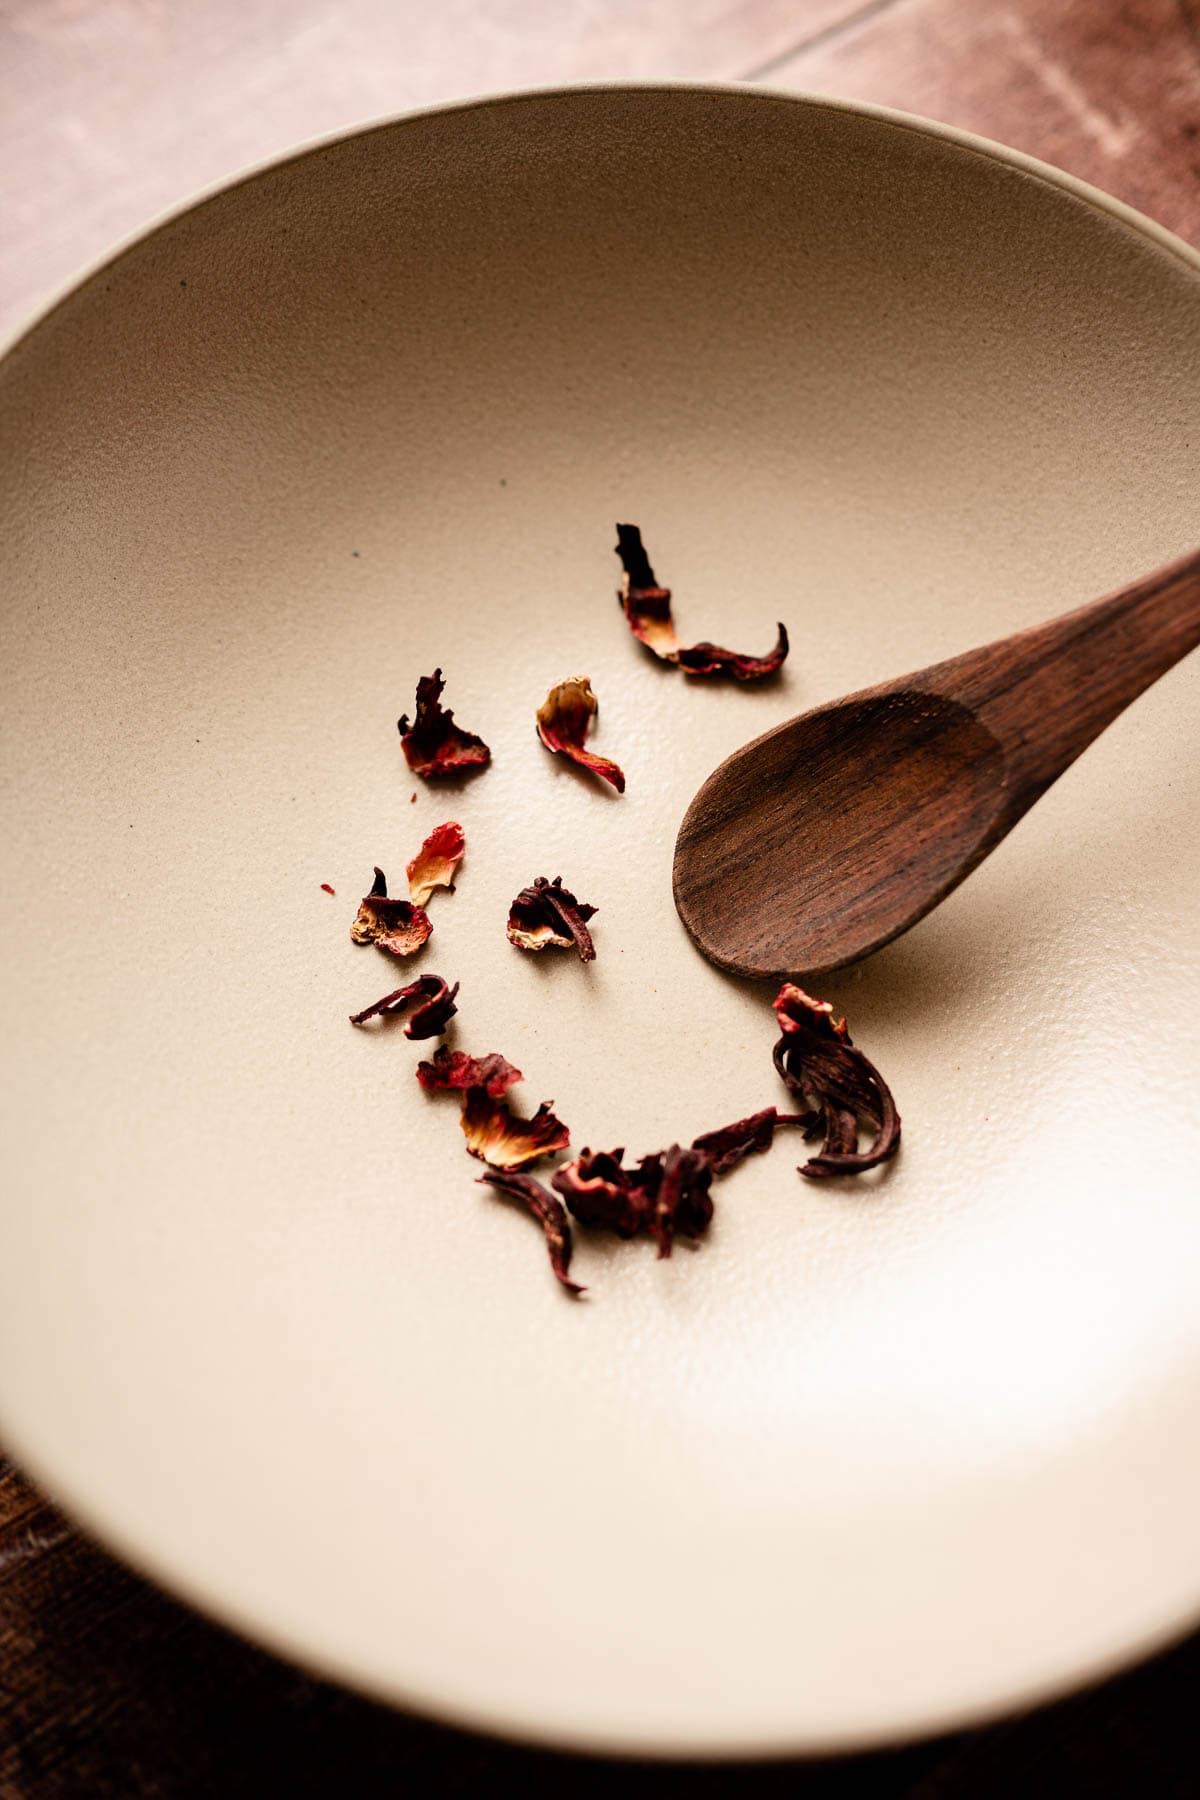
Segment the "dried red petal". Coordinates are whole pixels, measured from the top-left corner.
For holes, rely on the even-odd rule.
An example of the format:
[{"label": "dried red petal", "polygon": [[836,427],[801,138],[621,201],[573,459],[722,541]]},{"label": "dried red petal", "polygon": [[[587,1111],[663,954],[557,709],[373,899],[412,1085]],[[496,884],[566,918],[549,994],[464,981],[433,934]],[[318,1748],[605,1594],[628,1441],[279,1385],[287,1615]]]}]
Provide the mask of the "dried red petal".
[{"label": "dried red petal", "polygon": [[731,651],[706,641],[687,648],[680,644],[671,615],[671,590],[657,584],[636,524],[617,524],[617,551],[625,571],[619,598],[632,633],[661,660],[671,663],[693,676],[728,676],[741,682],[758,681],[777,673],[789,651],[786,627],[780,622],[776,645],[766,657],[752,657]]},{"label": "dried red petal", "polygon": [[439,668],[430,676],[420,678],[417,684],[415,714],[411,723],[406,713],[397,721],[406,760],[414,773],[425,780],[480,768],[490,760],[490,750],[483,739],[455,725],[453,711],[441,708],[440,699],[445,685]]},{"label": "dried red petal", "polygon": [[505,1100],[494,1097],[483,1087],[470,1087],[466,1092],[460,1123],[466,1139],[469,1153],[499,1169],[513,1169],[569,1146],[569,1130],[550,1110],[552,1102],[543,1102],[532,1119],[523,1119],[512,1114]]},{"label": "dried red petal", "polygon": [[411,902],[422,908],[426,906],[434,890],[439,887],[452,888],[456,869],[465,851],[465,838],[461,825],[451,820],[436,827],[425,839],[416,857],[406,865]]},{"label": "dried red petal", "polygon": [[569,1278],[568,1272],[572,1251],[570,1230],[565,1211],[561,1203],[532,1175],[507,1170],[490,1170],[479,1180],[494,1189],[522,1202],[542,1225],[551,1266],[557,1279],[569,1292],[576,1294],[584,1292],[584,1288]]},{"label": "dried red petal", "polygon": [[695,1238],[700,1235],[712,1218],[713,1205],[709,1191],[712,1179],[712,1165],[705,1153],[691,1148],[685,1149],[676,1144],[667,1150],[642,1158],[634,1175],[635,1184],[644,1195],[646,1204],[645,1228],[657,1241],[659,1258],[670,1257],[673,1238],[679,1234]]},{"label": "dried red petal", "polygon": [[697,1237],[712,1219],[713,1207],[709,1191],[713,1175],[711,1159],[702,1151],[677,1145],[642,1158],[635,1169],[622,1167],[623,1151],[593,1153],[585,1149],[576,1159],[554,1173],[550,1182],[563,1196],[571,1213],[583,1223],[610,1229],[626,1239],[644,1230],[657,1240],[660,1258],[670,1256],[673,1238],[678,1234]]},{"label": "dried red petal", "polygon": [[598,712],[598,702],[587,677],[573,677],[552,687],[537,714],[537,733],[545,747],[554,753],[563,755],[598,775],[621,793],[625,787],[625,776],[615,762],[586,750],[584,744],[592,720]]},{"label": "dried red petal", "polygon": [[708,1155],[714,1176],[721,1176],[729,1172],[748,1153],[766,1151],[771,1146],[776,1128],[780,1126],[798,1126],[807,1131],[819,1119],[818,1113],[780,1114],[775,1107],[768,1107],[730,1125],[701,1135],[693,1141],[692,1148]]},{"label": "dried red petal", "polygon": [[369,894],[361,901],[359,911],[350,930],[351,940],[358,944],[375,943],[380,949],[397,956],[407,956],[419,949],[428,939],[432,931],[432,924],[424,910],[406,899],[388,898],[386,878],[377,866],[374,872],[374,882]]},{"label": "dried red petal", "polygon": [[777,641],[771,651],[764,657],[755,657],[737,653],[704,640],[688,648],[681,648],[677,658],[678,665],[687,674],[695,676],[729,676],[740,683],[763,680],[777,673],[788,655],[790,646],[786,626],[777,621]]},{"label": "dried red petal", "polygon": [[335,896],[335,890],[329,883],[320,883],[321,890],[332,896]]},{"label": "dried red petal", "polygon": [[375,1016],[394,1016],[404,1013],[416,1000],[421,1000],[404,1026],[404,1035],[411,1039],[422,1039],[441,1035],[447,1028],[450,1018],[458,1011],[454,1001],[460,986],[457,982],[452,989],[437,975],[425,974],[406,986],[387,995],[350,1019],[351,1024],[361,1025]]},{"label": "dried red petal", "polygon": [[482,1058],[474,1058],[461,1051],[451,1051],[447,1046],[440,1046],[431,1062],[419,1062],[416,1072],[419,1083],[427,1091],[462,1091],[475,1087],[481,1088],[494,1098],[500,1098],[523,1079],[522,1073],[497,1052]]},{"label": "dried red petal", "polygon": [[551,1175],[551,1183],[565,1199],[572,1214],[586,1225],[612,1230],[622,1238],[632,1238],[642,1228],[645,1218],[645,1200],[640,1190],[634,1187],[630,1172],[622,1167],[623,1149],[594,1153],[585,1147],[575,1159]]},{"label": "dried red petal", "polygon": [[[788,1087],[820,1120],[820,1129],[809,1134],[824,1136],[824,1150],[800,1167],[800,1173],[812,1179],[860,1173],[892,1158],[900,1146],[901,1125],[892,1094],[874,1066],[850,1039],[845,1019],[834,1020],[831,1004],[814,999],[797,986],[785,983],[773,1005],[782,1031],[774,1051],[775,1066]],[[865,1151],[858,1151],[859,1130],[872,1135],[872,1142]]]},{"label": "dried red petal", "polygon": [[552,883],[539,876],[516,896],[510,908],[506,933],[510,942],[525,950],[539,952],[549,946],[577,949],[581,960],[587,962],[596,959],[594,944],[586,923],[597,911],[596,907],[578,901],[573,893],[563,887],[561,877],[555,877]]}]

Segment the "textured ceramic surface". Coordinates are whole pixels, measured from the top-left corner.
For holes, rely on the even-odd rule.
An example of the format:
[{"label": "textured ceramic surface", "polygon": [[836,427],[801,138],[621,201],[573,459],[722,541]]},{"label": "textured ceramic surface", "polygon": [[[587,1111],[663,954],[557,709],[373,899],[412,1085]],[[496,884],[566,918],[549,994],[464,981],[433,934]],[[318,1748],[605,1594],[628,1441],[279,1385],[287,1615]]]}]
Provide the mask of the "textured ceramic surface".
[{"label": "textured ceramic surface", "polygon": [[[94,277],[13,349],[0,371],[4,597],[6,1194],[0,1214],[0,1430],[81,1520],[180,1592],[277,1647],[383,1694],[457,1718],[574,1744],[696,1752],[857,1744],[975,1716],[1077,1680],[1182,1628],[1200,1605],[1200,1240],[1196,1079],[1200,1058],[1200,665],[1185,662],[1119,720],[976,875],[907,938],[829,986],[904,1112],[903,1156],[881,1180],[822,1191],[798,1180],[789,1142],[728,1178],[708,1239],[660,1264],[647,1244],[580,1243],[581,1303],[556,1290],[534,1225],[474,1183],[451,1103],[425,1099],[398,1029],[352,1031],[346,1015],[395,985],[394,966],[347,935],[374,861],[393,877],[440,818],[462,819],[469,853],[420,966],[461,981],[458,1045],[508,1053],[584,1144],[652,1149],[776,1100],[769,992],[731,982],[696,956],[670,903],[673,834],[695,787],[735,746],[797,710],[1084,602],[1200,538],[1200,260],[1161,234],[1035,165],[899,118],[741,91],[632,90],[521,97],[402,121],[276,167],[173,220]],[[613,521],[639,521],[684,633],[765,651],[782,617],[795,646],[781,683],[758,691],[688,685],[636,645],[616,607]],[[450,796],[408,778],[394,722],[436,662],[460,720],[493,744],[494,767]],[[558,875],[598,907],[596,965],[522,956],[503,937],[508,899],[536,874]],[[535,742],[532,715],[550,683],[586,671],[602,702],[595,745],[627,769],[623,799],[552,759]]]}]

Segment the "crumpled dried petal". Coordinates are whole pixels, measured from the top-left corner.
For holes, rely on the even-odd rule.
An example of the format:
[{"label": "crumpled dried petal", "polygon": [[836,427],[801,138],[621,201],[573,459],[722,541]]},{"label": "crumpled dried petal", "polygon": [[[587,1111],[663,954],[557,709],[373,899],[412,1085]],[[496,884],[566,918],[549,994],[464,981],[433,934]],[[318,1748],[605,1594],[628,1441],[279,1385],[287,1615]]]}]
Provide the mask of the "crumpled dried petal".
[{"label": "crumpled dried petal", "polygon": [[598,702],[587,677],[572,677],[552,687],[537,714],[537,733],[545,747],[553,753],[561,754],[598,775],[623,794],[625,786],[624,774],[615,762],[586,750],[584,745],[591,722],[598,711]]},{"label": "crumpled dried petal", "polygon": [[656,1239],[660,1257],[669,1257],[675,1235],[699,1236],[712,1218],[713,1206],[709,1191],[713,1175],[711,1159],[702,1151],[673,1144],[668,1150],[643,1157],[634,1169],[623,1168],[624,1150],[594,1153],[587,1149],[551,1176],[552,1185],[562,1194],[571,1213],[583,1223],[608,1229],[627,1239],[643,1230]]},{"label": "crumpled dried petal", "polygon": [[401,1014],[419,1000],[412,1014],[403,1027],[404,1035],[411,1039],[422,1039],[441,1035],[447,1028],[449,1020],[457,1011],[455,1000],[459,987],[458,982],[450,989],[443,979],[433,974],[425,974],[406,986],[387,995],[350,1019],[351,1024],[361,1025],[375,1016],[391,1016]]},{"label": "crumpled dried petal", "polygon": [[672,1145],[669,1150],[641,1159],[637,1179],[650,1205],[647,1228],[656,1241],[660,1258],[670,1257],[673,1238],[680,1234],[693,1238],[698,1237],[712,1220],[713,1208],[710,1190],[713,1173],[711,1161],[703,1151]]},{"label": "crumpled dried petal", "polygon": [[[788,982],[773,1003],[782,1033],[773,1052],[777,1071],[801,1104],[819,1117],[810,1135],[824,1137],[824,1149],[800,1168],[800,1174],[813,1179],[860,1173],[892,1158],[899,1149],[901,1128],[893,1097],[879,1073],[851,1039],[844,1019],[834,1021],[831,1004],[817,1000]],[[874,1136],[867,1150],[858,1151],[859,1130]]]},{"label": "crumpled dried petal", "polygon": [[572,1251],[572,1244],[569,1225],[563,1205],[533,1175],[506,1170],[488,1170],[480,1180],[498,1191],[522,1202],[542,1225],[551,1266],[555,1275],[564,1288],[575,1295],[587,1290],[569,1278],[568,1272]]},{"label": "crumpled dried petal", "polygon": [[432,1060],[418,1063],[416,1073],[419,1084],[427,1091],[462,1091],[475,1087],[481,1088],[494,1098],[500,1098],[523,1079],[522,1072],[496,1052],[482,1058],[475,1058],[462,1051],[452,1051],[444,1045],[438,1048]]},{"label": "crumpled dried petal", "polygon": [[728,676],[741,682],[758,681],[777,673],[789,651],[786,627],[779,622],[777,644],[766,657],[752,657],[733,652],[709,642],[701,642],[689,648],[680,644],[671,615],[671,590],[658,585],[636,524],[617,524],[617,551],[625,572],[619,598],[632,633],[659,658],[695,676]]},{"label": "crumpled dried petal", "polygon": [[549,946],[577,949],[581,960],[587,962],[596,959],[594,944],[586,923],[597,911],[596,907],[578,901],[573,893],[563,887],[561,877],[555,877],[553,883],[540,876],[516,896],[511,906],[507,924],[507,935],[510,942],[525,950],[539,952]]},{"label": "crumpled dried petal", "polygon": [[415,715],[411,723],[406,713],[397,722],[407,763],[415,774],[425,779],[467,772],[487,764],[490,759],[490,750],[483,739],[455,725],[453,711],[441,708],[440,697],[446,686],[439,667],[432,675],[420,678],[417,683]]},{"label": "crumpled dried petal", "polygon": [[801,1114],[781,1114],[772,1106],[727,1126],[701,1135],[693,1140],[692,1149],[706,1153],[709,1158],[714,1176],[724,1176],[748,1153],[766,1151],[771,1146],[776,1128],[780,1126],[798,1126],[807,1131],[820,1122],[820,1115],[812,1112]]},{"label": "crumpled dried petal", "polygon": [[388,897],[386,877],[376,866],[371,891],[361,901],[359,911],[350,930],[351,940],[360,945],[374,943],[382,950],[398,956],[407,956],[419,949],[428,939],[432,931],[432,924],[423,908],[406,899]]},{"label": "crumpled dried petal", "polygon": [[496,1168],[512,1169],[554,1153],[569,1146],[569,1130],[551,1111],[552,1102],[543,1102],[531,1120],[513,1115],[506,1101],[489,1094],[485,1087],[471,1087],[466,1090],[460,1123],[470,1153]]},{"label": "crumpled dried petal", "polygon": [[594,1153],[585,1147],[575,1159],[551,1175],[552,1185],[563,1195],[572,1214],[584,1224],[613,1231],[622,1238],[633,1238],[643,1226],[645,1211],[644,1196],[634,1186],[631,1173],[622,1167],[624,1149]]},{"label": "crumpled dried petal", "polygon": [[434,890],[439,887],[453,888],[455,872],[464,853],[465,839],[461,825],[451,820],[436,827],[425,839],[416,857],[406,865],[411,902],[422,908],[426,906]]}]

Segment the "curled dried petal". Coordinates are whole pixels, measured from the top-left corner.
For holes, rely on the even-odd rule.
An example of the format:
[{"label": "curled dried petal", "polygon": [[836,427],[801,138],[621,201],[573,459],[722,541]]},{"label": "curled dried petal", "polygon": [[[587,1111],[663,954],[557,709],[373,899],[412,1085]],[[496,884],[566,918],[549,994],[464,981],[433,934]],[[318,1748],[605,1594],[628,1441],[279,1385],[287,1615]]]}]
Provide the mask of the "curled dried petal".
[{"label": "curled dried petal", "polygon": [[592,720],[598,712],[598,702],[587,677],[573,677],[551,688],[537,714],[537,730],[539,738],[548,750],[564,756],[595,773],[622,793],[625,787],[625,776],[615,762],[586,750],[584,745]]},{"label": "curled dried petal", "polygon": [[789,652],[789,641],[785,624],[777,621],[777,641],[771,651],[764,657],[754,657],[733,652],[705,640],[679,651],[677,662],[685,673],[695,676],[728,676],[740,682],[750,682],[766,679],[778,672]]},{"label": "curled dried petal", "polygon": [[627,1239],[643,1231],[656,1238],[660,1257],[670,1256],[673,1238],[678,1234],[697,1237],[712,1218],[713,1207],[709,1191],[713,1174],[711,1159],[702,1151],[675,1146],[645,1157],[632,1169],[623,1168],[623,1150],[594,1153],[587,1149],[551,1177],[552,1185],[562,1194],[572,1214],[586,1224],[612,1230]]},{"label": "curled dried petal", "polygon": [[622,1167],[623,1150],[593,1153],[586,1147],[575,1159],[551,1175],[551,1183],[565,1199],[572,1214],[586,1225],[612,1230],[622,1238],[632,1238],[642,1228],[645,1216],[644,1196],[633,1185],[630,1172]]},{"label": "curled dried petal", "polygon": [[569,1146],[569,1130],[553,1113],[550,1102],[543,1102],[532,1119],[522,1119],[512,1113],[506,1101],[492,1095],[483,1087],[467,1088],[460,1121],[469,1153],[497,1168],[513,1169]]},{"label": "curled dried petal", "polygon": [[568,1272],[572,1251],[570,1230],[565,1211],[561,1203],[533,1175],[507,1170],[489,1170],[480,1178],[481,1182],[523,1203],[542,1226],[552,1270],[562,1286],[574,1295],[586,1290],[568,1277]]},{"label": "curled dried petal", "polygon": [[577,949],[581,960],[587,962],[595,959],[594,944],[586,923],[598,911],[594,906],[578,901],[573,893],[563,887],[561,877],[556,877],[552,883],[539,876],[516,896],[510,908],[507,929],[508,940],[521,949],[538,952],[549,946]]},{"label": "curled dried petal", "polygon": [[427,941],[432,931],[432,924],[424,910],[407,899],[388,898],[386,878],[377,866],[374,871],[374,881],[369,894],[362,899],[358,913],[350,929],[351,939],[357,944],[375,943],[380,949],[397,956],[411,955]]},{"label": "curled dried petal", "polygon": [[747,1154],[766,1151],[771,1146],[776,1128],[780,1126],[798,1126],[808,1131],[820,1116],[812,1113],[790,1115],[780,1113],[772,1106],[727,1126],[701,1135],[693,1140],[692,1149],[706,1153],[709,1158],[714,1176],[721,1176],[727,1173]]},{"label": "curled dried petal", "polygon": [[416,857],[406,865],[410,897],[417,906],[425,907],[437,887],[452,888],[457,867],[464,853],[465,839],[461,825],[452,820],[436,827],[425,839]]},{"label": "curled dried petal", "polygon": [[[780,1076],[804,1107],[819,1116],[824,1145],[822,1152],[801,1166],[800,1173],[813,1179],[858,1173],[891,1159],[899,1148],[901,1128],[893,1097],[878,1071],[851,1039],[844,1019],[834,1020],[831,1004],[817,1000],[788,982],[773,1003],[781,1030],[773,1055]],[[872,1142],[864,1151],[858,1151],[859,1131],[872,1135]]]},{"label": "curled dried petal", "polygon": [[478,1086],[494,1098],[500,1098],[523,1079],[521,1071],[496,1052],[482,1058],[474,1058],[461,1051],[452,1051],[444,1045],[438,1048],[432,1060],[419,1063],[416,1072],[419,1083],[427,1091],[464,1091]]},{"label": "curled dried petal", "polygon": [[679,642],[671,614],[671,590],[657,584],[636,524],[617,524],[617,550],[625,572],[619,596],[628,624],[634,635],[661,660],[671,663],[693,676],[727,676],[742,682],[762,680],[776,673],[788,654],[789,646],[785,625],[778,623],[776,646],[764,657],[753,657],[731,651],[706,641],[687,648]]},{"label": "curled dried petal", "polygon": [[424,779],[467,772],[485,765],[490,759],[490,750],[483,739],[455,725],[453,711],[441,707],[440,700],[445,684],[439,667],[432,675],[420,678],[417,684],[415,713],[411,723],[406,713],[397,722],[407,763],[414,773]]},{"label": "curled dried petal", "polygon": [[714,1209],[710,1191],[713,1175],[711,1161],[703,1152],[673,1144],[663,1159],[661,1179],[651,1229],[658,1242],[660,1257],[670,1256],[672,1238],[678,1233],[694,1238],[700,1235],[711,1221]]},{"label": "curled dried petal", "polygon": [[406,986],[391,993],[349,1019],[352,1024],[361,1025],[373,1017],[401,1015],[419,1001],[403,1028],[405,1036],[411,1039],[421,1039],[441,1035],[456,1012],[455,998],[460,987],[457,982],[452,989],[437,975],[425,974]]}]

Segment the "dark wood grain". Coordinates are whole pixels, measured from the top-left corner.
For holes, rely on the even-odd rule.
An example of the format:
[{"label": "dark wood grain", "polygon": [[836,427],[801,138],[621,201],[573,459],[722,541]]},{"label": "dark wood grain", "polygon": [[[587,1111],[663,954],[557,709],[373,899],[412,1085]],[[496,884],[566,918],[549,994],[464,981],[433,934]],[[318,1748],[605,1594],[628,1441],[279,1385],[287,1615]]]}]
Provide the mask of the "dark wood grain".
[{"label": "dark wood grain", "polygon": [[1135,697],[1200,642],[1200,551],[1112,594],[1051,621],[814,710],[776,728],[727,758],[697,793],[680,827],[674,861],[675,904],[696,945],[720,967],[746,976],[819,976],[858,960],[910,928],[975,869],[1077,756]]}]

